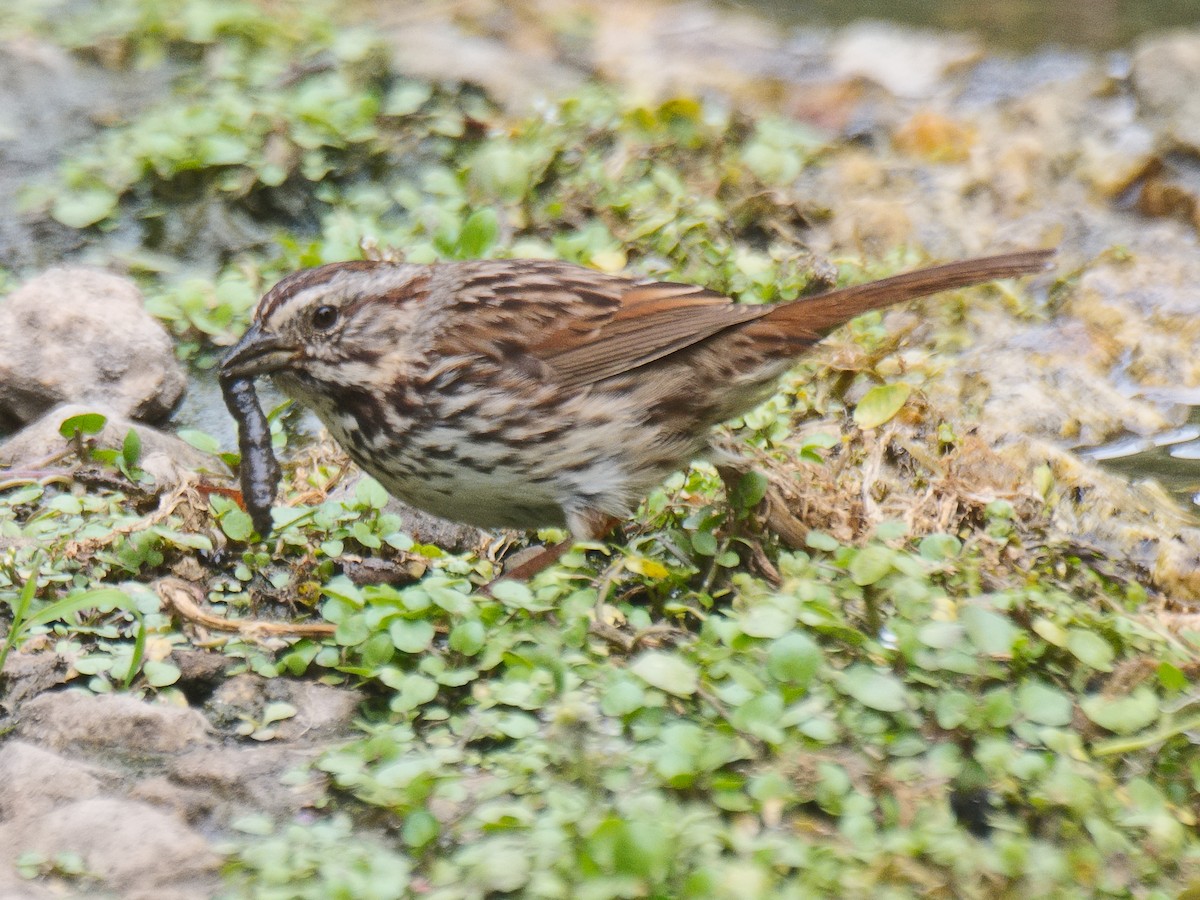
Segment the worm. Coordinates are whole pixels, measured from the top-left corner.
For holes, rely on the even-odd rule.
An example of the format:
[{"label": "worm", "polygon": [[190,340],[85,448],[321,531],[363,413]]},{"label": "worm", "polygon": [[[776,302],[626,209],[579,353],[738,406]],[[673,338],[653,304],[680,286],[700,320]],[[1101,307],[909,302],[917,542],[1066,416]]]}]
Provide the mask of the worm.
[{"label": "worm", "polygon": [[262,537],[269,535],[272,529],[271,508],[281,476],[281,470],[273,453],[270,428],[257,396],[252,379],[243,377],[219,377],[221,391],[227,407],[238,425],[238,444],[241,457],[239,471],[243,501],[255,528]]}]

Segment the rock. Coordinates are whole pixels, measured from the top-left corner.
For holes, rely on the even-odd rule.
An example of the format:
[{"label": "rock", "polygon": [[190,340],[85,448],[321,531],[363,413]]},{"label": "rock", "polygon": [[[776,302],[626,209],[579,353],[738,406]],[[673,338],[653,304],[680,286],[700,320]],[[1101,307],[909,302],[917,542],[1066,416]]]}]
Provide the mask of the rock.
[{"label": "rock", "polygon": [[0,771],[4,772],[4,778],[0,780],[0,822],[45,813],[61,803],[94,797],[102,791],[100,773],[91,766],[64,757],[26,742],[15,740],[0,746]]},{"label": "rock", "polygon": [[228,822],[250,810],[266,813],[280,819],[293,818],[300,809],[321,805],[325,796],[326,778],[323,773],[313,770],[311,765],[325,748],[319,746],[302,749],[271,743],[257,744],[250,746],[209,747],[197,749],[169,760],[168,775],[170,785],[205,794],[214,820]]},{"label": "rock", "polygon": [[60,456],[69,450],[68,441],[59,433],[62,423],[72,417],[88,413],[101,413],[108,420],[101,432],[86,439],[96,448],[121,448],[129,429],[135,430],[141,441],[140,467],[153,477],[158,488],[171,487],[180,483],[188,474],[203,471],[223,472],[223,464],[177,437],[132,420],[106,407],[94,405],[66,404],[57,407],[0,444],[0,464],[11,467],[44,465],[46,461]]},{"label": "rock", "polygon": [[156,422],[166,416],[178,402],[185,388],[185,373],[174,355],[171,337],[145,309],[139,289],[128,279],[82,266],[51,269],[28,282],[0,303],[0,417],[20,424],[31,421],[61,402],[99,403],[133,418]]},{"label": "rock", "polygon": [[0,709],[7,715],[15,714],[25,701],[69,681],[77,676],[72,664],[72,656],[37,647],[32,641],[10,655],[6,661],[0,684]]},{"label": "rock", "polygon": [[1200,93],[1195,89],[1200,77],[1200,31],[1180,31],[1150,37],[1140,42],[1135,50],[1131,74],[1133,84],[1139,103],[1139,111],[1148,116],[1165,120],[1169,138],[1194,152],[1200,149]]},{"label": "rock", "polygon": [[906,30],[887,23],[867,22],[844,29],[835,39],[829,52],[832,69],[843,78],[864,78],[881,86],[898,98],[924,99],[932,96],[942,84],[947,72],[978,60],[982,56],[979,44],[967,37]]},{"label": "rock", "polygon": [[44,814],[0,826],[0,846],[39,854],[49,859],[68,851],[82,856],[85,869],[108,890],[120,891],[121,897],[188,898],[208,898],[219,885],[218,872],[220,857],[202,836],[176,817],[144,803],[111,797],[94,797],[63,804]]},{"label": "rock", "polygon": [[266,678],[250,673],[244,673],[224,680],[205,705],[205,711],[216,728],[229,731],[241,723],[260,722],[267,704],[284,703],[296,709],[295,715],[270,724],[271,738],[289,741],[320,740],[343,736],[350,732],[362,697],[357,691],[305,681],[294,681],[278,678]]},{"label": "rock", "polygon": [[63,755],[22,740],[10,740],[0,748],[0,866],[0,898],[42,896],[8,876],[7,868],[22,854],[35,853],[51,860],[63,853],[77,853],[82,857],[89,888],[100,894],[119,890],[124,897],[206,897],[217,887],[216,868],[220,859],[202,835],[188,827],[182,815],[172,811],[186,806],[187,790],[166,784],[157,793],[148,785],[139,802],[114,795],[129,793],[123,773]]},{"label": "rock", "polygon": [[477,84],[507,107],[520,110],[535,108],[537,103],[575,88],[581,81],[579,73],[554,61],[548,53],[528,52],[529,47],[517,48],[493,37],[467,32],[454,23],[445,21],[423,21],[406,13],[400,22],[391,23],[385,7],[380,7],[384,20],[378,23],[381,31],[397,49],[394,64],[398,71],[415,79]]},{"label": "rock", "polygon": [[68,690],[60,692],[43,694],[27,702],[21,710],[18,732],[25,739],[55,749],[71,748],[77,750],[132,750],[138,753],[153,754],[178,753],[213,742],[207,721],[195,710],[148,703],[125,695],[94,696],[84,692]]}]

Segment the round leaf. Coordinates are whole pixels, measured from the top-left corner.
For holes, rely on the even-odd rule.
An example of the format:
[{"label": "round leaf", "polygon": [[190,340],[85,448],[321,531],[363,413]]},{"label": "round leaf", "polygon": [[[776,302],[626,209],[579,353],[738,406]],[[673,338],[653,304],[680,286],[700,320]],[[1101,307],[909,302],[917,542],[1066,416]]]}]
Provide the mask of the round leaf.
[{"label": "round leaf", "polygon": [[853,418],[857,425],[864,430],[876,427],[885,423],[894,417],[904,405],[912,391],[911,386],[903,383],[877,385],[868,390],[854,411]]},{"label": "round leaf", "polygon": [[884,712],[898,712],[908,707],[908,700],[903,683],[892,674],[878,671],[861,665],[856,665],[847,669],[843,674],[841,688],[850,696],[866,707]]},{"label": "round leaf", "polygon": [[652,686],[671,694],[682,697],[692,695],[698,687],[698,676],[695,668],[688,662],[672,654],[658,651],[651,651],[642,654],[631,664],[630,671]]},{"label": "round leaf", "polygon": [[1096,724],[1117,734],[1129,734],[1140,731],[1151,724],[1158,718],[1160,710],[1159,701],[1153,690],[1144,686],[1138,688],[1127,697],[1091,696],[1081,701],[1080,706],[1085,715]]}]

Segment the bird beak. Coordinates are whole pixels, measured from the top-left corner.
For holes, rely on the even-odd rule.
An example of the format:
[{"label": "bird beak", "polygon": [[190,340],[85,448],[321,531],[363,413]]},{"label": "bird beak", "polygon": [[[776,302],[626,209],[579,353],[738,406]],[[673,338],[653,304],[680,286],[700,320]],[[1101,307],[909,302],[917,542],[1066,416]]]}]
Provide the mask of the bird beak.
[{"label": "bird beak", "polygon": [[235,347],[226,355],[220,366],[220,375],[222,379],[249,378],[259,375],[271,374],[286,366],[296,358],[295,348],[289,346],[278,336],[263,331],[258,323],[254,323]]}]

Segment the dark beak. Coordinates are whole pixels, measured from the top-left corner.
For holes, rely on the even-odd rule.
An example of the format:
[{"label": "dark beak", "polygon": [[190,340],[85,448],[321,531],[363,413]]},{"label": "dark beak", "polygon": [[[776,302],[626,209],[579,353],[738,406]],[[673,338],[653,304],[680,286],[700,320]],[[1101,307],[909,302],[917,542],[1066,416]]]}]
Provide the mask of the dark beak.
[{"label": "dark beak", "polygon": [[297,354],[295,348],[288,345],[276,335],[264,332],[256,322],[250,328],[235,347],[224,358],[220,367],[220,377],[224,380],[230,379],[251,378],[258,375],[272,374],[292,362]]}]

